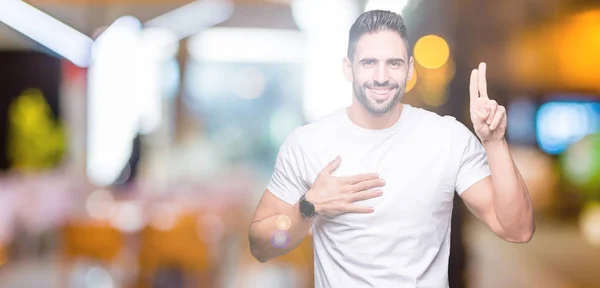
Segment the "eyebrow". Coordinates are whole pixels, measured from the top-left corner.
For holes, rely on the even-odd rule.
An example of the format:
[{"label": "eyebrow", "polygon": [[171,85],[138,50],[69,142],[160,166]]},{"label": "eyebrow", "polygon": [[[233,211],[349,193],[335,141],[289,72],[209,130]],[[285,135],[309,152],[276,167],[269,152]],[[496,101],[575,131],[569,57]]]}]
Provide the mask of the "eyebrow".
[{"label": "eyebrow", "polygon": [[405,63],[405,60],[401,58],[391,58],[393,59],[388,59],[387,63],[388,62],[401,62],[402,64]]},{"label": "eyebrow", "polygon": [[364,58],[360,60],[359,59],[359,63],[367,62],[368,61],[377,62],[377,59],[373,58]]},{"label": "eyebrow", "polygon": [[[386,63],[387,62],[401,62],[402,64],[405,63],[405,60],[401,58],[390,58],[392,59],[387,59]],[[368,62],[366,61],[378,62],[378,60],[374,58],[364,58],[360,60],[359,63]]]}]

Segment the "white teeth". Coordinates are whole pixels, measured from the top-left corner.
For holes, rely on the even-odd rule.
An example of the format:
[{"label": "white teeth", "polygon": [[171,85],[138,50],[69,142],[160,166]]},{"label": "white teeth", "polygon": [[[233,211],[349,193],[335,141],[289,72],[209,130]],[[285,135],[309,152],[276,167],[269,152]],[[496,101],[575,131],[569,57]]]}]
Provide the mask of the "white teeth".
[{"label": "white teeth", "polygon": [[394,89],[368,89],[377,94],[384,95],[388,93]]}]

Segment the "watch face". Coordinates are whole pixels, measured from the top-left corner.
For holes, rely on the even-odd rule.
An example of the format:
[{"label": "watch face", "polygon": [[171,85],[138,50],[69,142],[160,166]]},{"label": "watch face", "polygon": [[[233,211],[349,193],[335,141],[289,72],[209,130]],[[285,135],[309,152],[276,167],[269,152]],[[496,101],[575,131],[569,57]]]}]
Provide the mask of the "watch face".
[{"label": "watch face", "polygon": [[300,202],[300,208],[301,212],[305,217],[309,217],[309,218],[313,216],[315,211],[314,208],[313,204],[303,199],[304,200]]}]

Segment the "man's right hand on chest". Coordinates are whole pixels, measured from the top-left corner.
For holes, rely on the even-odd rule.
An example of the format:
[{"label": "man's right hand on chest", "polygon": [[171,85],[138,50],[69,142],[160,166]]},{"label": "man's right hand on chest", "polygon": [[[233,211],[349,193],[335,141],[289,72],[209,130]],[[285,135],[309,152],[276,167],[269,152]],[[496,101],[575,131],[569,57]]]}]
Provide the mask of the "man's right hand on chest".
[{"label": "man's right hand on chest", "polygon": [[353,202],[379,197],[383,194],[382,190],[373,188],[379,188],[385,186],[385,181],[379,177],[377,173],[360,174],[352,176],[340,177],[331,175],[341,165],[341,158],[339,155],[325,167],[318,175],[310,190],[305,194],[305,199],[314,205],[316,214],[330,216],[334,216],[346,213],[371,213],[374,211],[373,207],[359,205]]}]

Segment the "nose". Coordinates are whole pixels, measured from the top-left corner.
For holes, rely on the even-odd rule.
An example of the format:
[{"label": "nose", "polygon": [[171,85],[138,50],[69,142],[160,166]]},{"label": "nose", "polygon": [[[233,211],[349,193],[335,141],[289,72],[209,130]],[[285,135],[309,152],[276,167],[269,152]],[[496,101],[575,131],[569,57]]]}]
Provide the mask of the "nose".
[{"label": "nose", "polygon": [[374,77],[374,81],[378,82],[379,83],[384,83],[389,80],[389,74],[387,69],[387,65],[378,65],[378,66],[376,69]]}]

